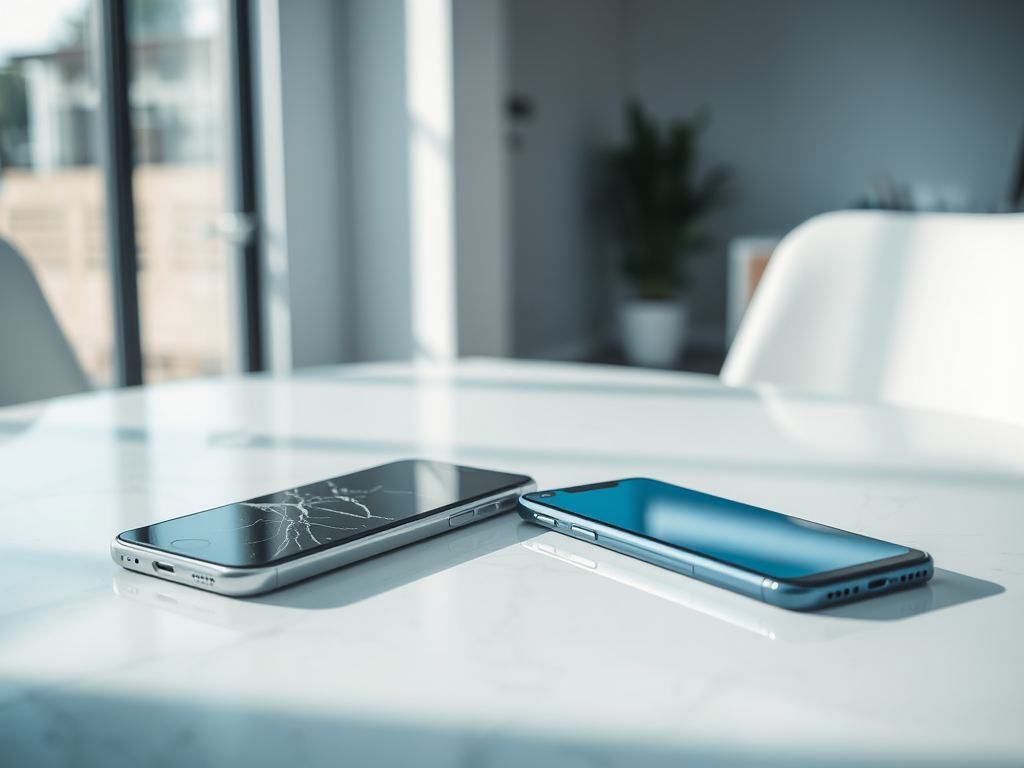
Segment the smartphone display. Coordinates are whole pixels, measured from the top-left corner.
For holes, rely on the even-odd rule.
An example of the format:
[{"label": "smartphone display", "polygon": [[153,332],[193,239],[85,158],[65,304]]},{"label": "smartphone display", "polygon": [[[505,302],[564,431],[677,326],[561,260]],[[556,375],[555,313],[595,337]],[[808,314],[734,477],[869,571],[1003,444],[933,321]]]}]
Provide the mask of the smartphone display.
[{"label": "smartphone display", "polygon": [[[767,581],[771,601],[791,607],[811,607],[927,580],[932,573],[930,557],[917,550],[650,479],[632,479],[526,495],[523,500],[529,512],[527,519],[723,585],[750,593],[760,593]],[[587,521],[600,524],[601,530],[586,527]],[[568,513],[574,520],[557,513]]]},{"label": "smartphone display", "polygon": [[[385,465],[219,507],[124,532],[114,540],[112,554],[119,565],[177,581],[184,574],[195,585],[219,590],[226,582],[259,574],[243,591],[231,590],[231,594],[253,594],[374,554],[513,508],[518,494],[535,486],[526,476],[423,460],[408,460]],[[217,568],[217,573],[201,569],[203,564]]]}]

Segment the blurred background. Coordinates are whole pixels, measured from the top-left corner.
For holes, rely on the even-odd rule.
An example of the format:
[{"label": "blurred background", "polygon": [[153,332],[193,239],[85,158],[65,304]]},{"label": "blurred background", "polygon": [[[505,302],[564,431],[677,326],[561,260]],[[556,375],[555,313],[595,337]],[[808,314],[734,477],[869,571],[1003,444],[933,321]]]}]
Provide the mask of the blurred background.
[{"label": "blurred background", "polygon": [[[777,240],[812,215],[849,207],[995,212],[1019,209],[1024,128],[1024,3],[1014,0],[444,0],[134,0],[112,3],[125,11],[123,41],[100,20],[114,0],[0,0],[0,234],[26,256],[83,368],[97,387],[134,382],[123,361],[137,357],[142,381],[375,360],[444,360],[471,355],[624,363],[618,316],[632,290],[601,204],[603,157],[626,140],[624,107],[633,98],[659,126],[704,115],[695,147],[695,174],[723,166],[729,175],[722,202],[700,219],[706,236],[690,261],[688,342],[670,366],[717,374],[748,299]],[[113,277],[124,265],[108,245],[127,229],[134,247],[137,301]],[[130,146],[111,141],[118,87],[128,104]],[[118,49],[126,55],[127,81],[119,87],[106,66]],[[130,185],[109,183],[117,155],[129,158]],[[136,317],[114,309],[136,304]]]},{"label": "blurred background", "polygon": [[[219,26],[217,0],[140,0],[129,5],[130,93],[139,305],[146,380],[152,381],[224,372],[230,344],[227,319],[232,290],[226,282],[225,249],[203,229],[225,209],[221,110],[218,104],[223,76],[216,64]],[[1,0],[0,13],[0,235],[16,246],[31,264],[51,306],[87,374],[98,387],[114,383],[113,296],[105,227],[106,197],[101,160],[102,117],[94,7],[90,0],[46,0],[30,3]]]}]

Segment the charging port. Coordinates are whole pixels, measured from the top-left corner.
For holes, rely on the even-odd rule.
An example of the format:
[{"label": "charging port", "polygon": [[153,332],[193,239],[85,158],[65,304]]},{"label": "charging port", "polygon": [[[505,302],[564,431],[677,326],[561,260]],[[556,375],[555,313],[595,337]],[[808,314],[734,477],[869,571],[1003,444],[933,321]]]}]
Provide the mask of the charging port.
[{"label": "charging port", "polygon": [[871,581],[868,585],[868,589],[876,589],[886,585],[888,579],[882,578]]},{"label": "charging port", "polygon": [[171,573],[174,573],[174,567],[171,565],[155,561],[153,565],[154,565],[155,570],[160,571]]}]

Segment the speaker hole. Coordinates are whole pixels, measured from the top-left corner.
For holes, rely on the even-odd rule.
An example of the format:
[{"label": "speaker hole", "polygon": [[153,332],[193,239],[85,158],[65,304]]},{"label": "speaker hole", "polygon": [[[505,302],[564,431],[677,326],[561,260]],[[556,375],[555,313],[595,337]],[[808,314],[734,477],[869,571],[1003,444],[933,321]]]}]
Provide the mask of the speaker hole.
[{"label": "speaker hole", "polygon": [[139,563],[139,559],[137,558],[136,557],[134,561],[136,563],[134,564],[138,564]]},{"label": "speaker hole", "polygon": [[905,575],[901,575],[900,580],[901,582],[905,582],[907,579],[906,575],[904,574]]},{"label": "speaker hole", "polygon": [[859,586],[855,586],[853,590],[854,594],[857,594],[859,591]]},{"label": "speaker hole", "polygon": [[850,590],[851,589],[847,588],[843,591],[844,596],[848,596],[850,594]]}]

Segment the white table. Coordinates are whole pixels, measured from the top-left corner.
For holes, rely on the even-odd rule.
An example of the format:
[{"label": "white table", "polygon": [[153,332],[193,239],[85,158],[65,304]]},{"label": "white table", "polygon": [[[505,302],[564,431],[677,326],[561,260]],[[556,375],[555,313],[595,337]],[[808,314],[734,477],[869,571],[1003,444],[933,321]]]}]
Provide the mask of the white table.
[{"label": "white table", "polygon": [[[1,766],[566,765],[1021,765],[1024,748],[1024,429],[958,417],[721,387],[714,378],[593,366],[467,360],[449,371],[394,364],[321,369],[289,377],[206,380],[73,397],[0,410],[0,760]],[[650,476],[927,550],[939,568],[930,586],[813,615],[786,612],[503,516],[256,599],[225,598],[120,570],[109,561],[108,542],[121,530],[412,455],[532,474],[542,488],[631,476]]]}]

